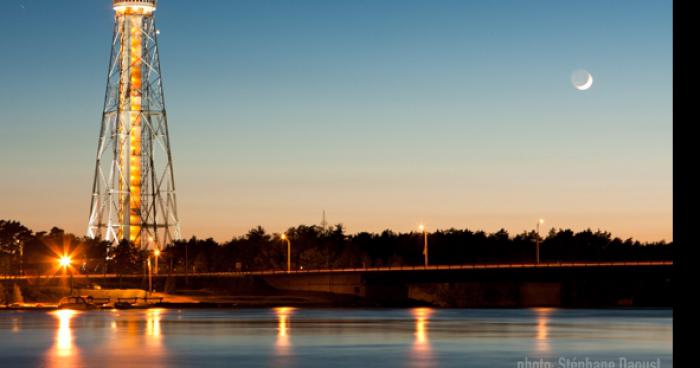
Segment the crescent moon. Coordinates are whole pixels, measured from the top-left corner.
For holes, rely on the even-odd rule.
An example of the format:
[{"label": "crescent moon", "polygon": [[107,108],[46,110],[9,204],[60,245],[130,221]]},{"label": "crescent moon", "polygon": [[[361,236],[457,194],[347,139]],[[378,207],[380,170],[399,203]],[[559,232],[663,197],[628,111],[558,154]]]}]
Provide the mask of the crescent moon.
[{"label": "crescent moon", "polygon": [[592,86],[593,82],[593,78],[591,74],[589,73],[588,72],[587,81],[582,85],[575,85],[575,89],[576,88],[579,90],[586,90],[590,88]]}]

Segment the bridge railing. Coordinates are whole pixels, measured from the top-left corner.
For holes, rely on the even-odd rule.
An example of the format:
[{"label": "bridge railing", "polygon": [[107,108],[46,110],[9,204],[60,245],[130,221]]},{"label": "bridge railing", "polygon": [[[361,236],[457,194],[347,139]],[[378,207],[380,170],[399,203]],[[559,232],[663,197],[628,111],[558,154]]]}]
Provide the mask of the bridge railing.
[{"label": "bridge railing", "polygon": [[[674,261],[622,261],[618,262],[557,262],[533,263],[473,264],[441,265],[410,265],[328,269],[304,269],[288,271],[282,270],[270,270],[227,272],[193,272],[161,273],[151,277],[160,278],[171,276],[186,277],[249,276],[258,276],[292,274],[344,273],[367,272],[394,272],[417,271],[460,270],[505,269],[544,268],[572,268],[619,267],[672,266]],[[122,277],[127,278],[144,277],[144,274],[83,274],[75,273],[71,276],[62,274],[52,275],[0,275],[0,280],[27,279],[45,279],[74,277],[75,278],[89,278],[93,279]]]}]

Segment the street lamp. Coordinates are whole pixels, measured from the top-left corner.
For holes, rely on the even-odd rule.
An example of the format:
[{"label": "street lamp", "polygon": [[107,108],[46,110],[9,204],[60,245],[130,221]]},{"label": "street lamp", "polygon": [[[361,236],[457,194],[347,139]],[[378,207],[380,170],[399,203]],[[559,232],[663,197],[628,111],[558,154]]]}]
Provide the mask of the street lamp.
[{"label": "street lamp", "polygon": [[152,281],[151,262],[151,258],[149,257],[147,257],[147,261],[148,279],[148,290],[147,297],[153,290],[152,285]]},{"label": "street lamp", "polygon": [[539,219],[537,223],[537,228],[536,247],[536,263],[539,264],[540,262],[540,225],[544,223],[544,219]]},{"label": "street lamp", "polygon": [[70,257],[66,255],[65,255],[59,258],[59,264],[64,270],[64,275],[68,270],[70,282],[70,294],[72,297],[73,287],[73,280],[71,268],[70,268],[72,261]]},{"label": "street lamp", "polygon": [[285,233],[281,234],[281,239],[286,241],[287,245],[287,273],[289,273],[291,269],[291,243],[289,238],[288,238]]},{"label": "street lamp", "polygon": [[19,239],[16,239],[15,242],[16,243],[19,250],[19,271],[20,275],[23,275],[24,274],[23,269],[23,256],[24,244],[23,240],[21,243]]},{"label": "street lamp", "polygon": [[60,266],[64,268],[64,269],[70,266],[71,262],[71,261],[70,257],[66,256],[62,256],[59,260],[59,262]]},{"label": "street lamp", "polygon": [[424,259],[424,264],[426,268],[429,264],[428,259],[428,243],[427,232],[425,226],[422,224],[419,225],[419,229],[422,233],[423,231],[424,241],[424,247],[423,251]]},{"label": "street lamp", "polygon": [[148,239],[149,243],[151,246],[151,248],[156,248],[154,249],[155,265],[155,274],[158,275],[158,267],[160,252],[159,246],[156,242],[155,246],[153,246],[154,241],[152,236],[149,236]]},{"label": "street lamp", "polygon": [[161,251],[160,250],[156,248],[154,251],[155,261],[155,273],[157,276],[159,272],[158,271],[159,257],[161,253]]}]

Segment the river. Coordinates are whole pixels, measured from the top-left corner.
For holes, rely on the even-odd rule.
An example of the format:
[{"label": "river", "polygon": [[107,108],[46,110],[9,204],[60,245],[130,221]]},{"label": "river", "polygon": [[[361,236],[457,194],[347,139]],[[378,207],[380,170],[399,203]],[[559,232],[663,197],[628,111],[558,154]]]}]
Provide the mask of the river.
[{"label": "river", "polygon": [[269,309],[168,309],[77,311],[64,310],[47,312],[29,311],[0,311],[0,367],[229,367],[550,367],[583,368],[582,362],[616,364],[638,362],[649,367],[672,367],[672,310],[665,310],[461,309],[410,308],[406,309],[299,309],[282,307]]}]

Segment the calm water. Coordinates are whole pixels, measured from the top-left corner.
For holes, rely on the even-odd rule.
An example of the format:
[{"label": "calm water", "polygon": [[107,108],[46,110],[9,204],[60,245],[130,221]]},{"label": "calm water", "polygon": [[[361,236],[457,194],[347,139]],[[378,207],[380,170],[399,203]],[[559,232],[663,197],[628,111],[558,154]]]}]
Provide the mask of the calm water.
[{"label": "calm water", "polygon": [[162,309],[115,311],[0,312],[0,367],[215,367],[227,366],[316,367],[515,367],[526,358],[531,362],[550,361],[557,366],[559,357],[570,359],[613,360],[619,364],[619,359],[660,361],[662,367],[672,367],[672,310],[570,310],[548,309],[513,310],[407,309],[306,309],[276,308],[271,309],[217,310],[166,310]]}]

